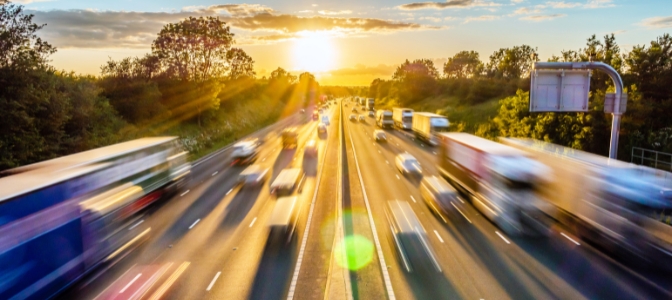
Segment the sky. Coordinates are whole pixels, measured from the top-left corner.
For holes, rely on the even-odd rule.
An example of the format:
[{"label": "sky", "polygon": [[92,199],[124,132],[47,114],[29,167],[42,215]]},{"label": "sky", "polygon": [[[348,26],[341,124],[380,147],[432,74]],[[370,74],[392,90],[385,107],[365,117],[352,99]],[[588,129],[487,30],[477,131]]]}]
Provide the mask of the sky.
[{"label": "sky", "polygon": [[600,37],[613,33],[622,50],[627,51],[636,45],[643,45],[672,30],[672,0],[451,0],[435,2],[414,2],[410,0],[337,0],[264,1],[178,0],[9,0],[14,3],[23,5],[38,24],[48,24],[37,34],[59,49],[51,58],[55,68],[82,74],[100,75],[100,67],[110,58],[116,60],[131,56],[142,56],[151,51],[151,43],[165,24],[178,22],[188,16],[217,16],[229,24],[235,35],[236,46],[246,51],[255,61],[255,69],[259,77],[266,76],[279,67],[296,73],[306,71],[314,73],[321,85],[369,85],[374,78],[389,79],[398,65],[407,59],[431,58],[440,70],[448,58],[463,50],[479,51],[481,60],[487,61],[492,53],[499,49],[525,44],[536,48],[542,60],[566,50],[577,50],[585,46],[586,39],[594,34]]}]

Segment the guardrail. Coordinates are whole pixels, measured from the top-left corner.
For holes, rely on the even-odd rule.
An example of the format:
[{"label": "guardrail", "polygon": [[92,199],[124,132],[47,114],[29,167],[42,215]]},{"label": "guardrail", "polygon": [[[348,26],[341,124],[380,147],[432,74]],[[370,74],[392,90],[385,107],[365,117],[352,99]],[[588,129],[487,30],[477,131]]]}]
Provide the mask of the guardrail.
[{"label": "guardrail", "polygon": [[668,153],[642,148],[637,147],[633,147],[631,154],[631,163],[653,168],[658,170],[655,175],[667,178],[672,178],[672,153]]}]

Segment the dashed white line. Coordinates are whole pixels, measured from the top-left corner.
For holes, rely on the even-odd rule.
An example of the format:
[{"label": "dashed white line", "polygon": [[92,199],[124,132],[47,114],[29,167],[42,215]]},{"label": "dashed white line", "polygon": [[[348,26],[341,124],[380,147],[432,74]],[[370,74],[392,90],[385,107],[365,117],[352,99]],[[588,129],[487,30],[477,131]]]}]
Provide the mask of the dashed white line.
[{"label": "dashed white line", "polygon": [[389,161],[386,160],[386,164],[389,164]]},{"label": "dashed white line", "polygon": [[400,180],[401,179],[399,175],[396,175],[396,178]]},{"label": "dashed white line", "polygon": [[263,163],[266,159],[265,156],[262,160]]},{"label": "dashed white line", "polygon": [[380,149],[379,151],[378,149],[378,153],[381,153]]},{"label": "dashed white line", "polygon": [[451,205],[466,219],[469,223],[472,223],[470,219],[456,206],[451,201]]},{"label": "dashed white line", "polygon": [[444,243],[444,241],[441,237],[437,231],[438,230],[434,230],[434,232],[439,240],[440,240],[441,243]]},{"label": "dashed white line", "polygon": [[510,244],[510,242],[501,234],[497,231],[496,230],[496,234],[508,244]]},{"label": "dashed white line", "polygon": [[181,197],[189,193],[191,191],[189,190],[186,191],[180,195]]},{"label": "dashed white line", "polygon": [[227,195],[229,195],[233,190],[234,189],[230,189],[226,194]]},{"label": "dashed white line", "polygon": [[580,245],[580,243],[568,236],[564,233],[561,233],[562,237],[563,236],[572,242],[577,245]]},{"label": "dashed white line", "polygon": [[437,154],[436,151],[431,152],[435,155]]},{"label": "dashed white line", "polygon": [[216,274],[207,288],[206,291],[210,291],[216,281],[221,274],[221,271]]},{"label": "dashed white line", "polygon": [[133,280],[130,281],[123,289],[119,291],[119,294],[121,294],[123,293],[143,274],[140,273],[136,275]]},{"label": "dashed white line", "polygon": [[414,203],[417,203],[414,197],[411,195],[410,197]]},{"label": "dashed white line", "polygon": [[191,229],[196,225],[196,224],[200,222],[200,219],[198,219],[188,228]]},{"label": "dashed white line", "polygon": [[257,218],[256,216],[250,224],[249,227],[252,227],[256,221],[257,219]]},{"label": "dashed white line", "polygon": [[144,218],[143,220],[141,220],[137,223],[130,227],[128,230],[131,230],[135,228],[144,222]]},{"label": "dashed white line", "polygon": [[405,151],[406,154],[408,154],[408,151]]},{"label": "dashed white line", "polygon": [[216,171],[210,176],[214,176],[218,174],[218,171]]}]

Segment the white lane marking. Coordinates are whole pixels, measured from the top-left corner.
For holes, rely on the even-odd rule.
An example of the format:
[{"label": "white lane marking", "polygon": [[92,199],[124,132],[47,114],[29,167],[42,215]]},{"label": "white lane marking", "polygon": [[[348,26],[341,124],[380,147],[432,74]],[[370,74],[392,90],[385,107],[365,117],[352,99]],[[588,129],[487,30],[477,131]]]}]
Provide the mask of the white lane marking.
[{"label": "white lane marking", "polygon": [[144,222],[144,218],[143,220],[141,220],[137,223],[130,227],[128,230],[131,230],[135,228]]},{"label": "white lane marking", "polygon": [[380,152],[382,151],[378,150],[379,153],[382,153]]},{"label": "white lane marking", "polygon": [[396,178],[400,180],[400,177],[397,173]]},{"label": "white lane marking", "polygon": [[437,154],[436,151],[431,152],[435,155]]},{"label": "white lane marking", "polygon": [[234,189],[230,189],[226,194],[227,195],[229,195],[233,190]]},{"label": "white lane marking", "polygon": [[351,132],[349,135],[351,141],[351,145],[353,152],[353,156],[355,160],[355,164],[360,182],[360,186],[362,186],[362,193],[364,198],[368,216],[374,240],[374,244],[376,248],[380,266],[383,276],[387,292],[388,298],[391,300],[396,300],[396,299],[387,267],[378,236],[377,230],[374,222],[367,194],[365,189],[362,175],[359,166],[356,151],[354,145],[354,143]]},{"label": "white lane marking", "polygon": [[440,240],[441,243],[444,243],[444,241],[441,237],[437,231],[438,230],[434,230],[434,232],[439,240]]},{"label": "white lane marking", "polygon": [[183,196],[189,193],[191,191],[189,190],[185,191],[185,192],[180,195]]},{"label": "white lane marking", "polygon": [[263,163],[266,159],[265,156],[262,160]]},{"label": "white lane marking", "polygon": [[424,144],[421,144],[421,147],[424,147]]},{"label": "white lane marking", "polygon": [[221,271],[217,273],[212,280],[208,286],[206,290],[206,291],[210,291],[216,281],[221,274]]},{"label": "white lane marking", "polygon": [[250,224],[249,227],[252,227],[256,221],[257,219],[257,218],[256,216]]},{"label": "white lane marking", "polygon": [[497,231],[496,230],[496,234],[508,244],[510,244],[510,242],[501,234]]},{"label": "white lane marking", "polygon": [[142,274],[140,273],[136,275],[133,280],[132,280],[123,288],[119,292],[119,294],[121,294],[125,292],[135,281],[137,281]]},{"label": "white lane marking", "polygon": [[196,224],[200,222],[200,219],[198,219],[188,228],[191,229],[196,225]]},{"label": "white lane marking", "polygon": [[396,143],[397,146],[400,146],[398,145],[400,144]]},{"label": "white lane marking", "polygon": [[580,245],[580,243],[568,236],[564,233],[561,232],[561,235],[568,239],[572,242],[577,245]]},{"label": "white lane marking", "polygon": [[218,174],[218,171],[216,171],[210,176],[214,176]]},{"label": "white lane marking", "polygon": [[410,197],[414,203],[417,203],[414,197],[411,195]]},{"label": "white lane marking", "polygon": [[389,161],[386,160],[386,164],[389,164]]},{"label": "white lane marking", "polygon": [[408,154],[408,151],[405,151],[406,154]]},{"label": "white lane marking", "polygon": [[452,201],[451,204],[469,223],[473,223],[472,222],[457,206],[456,207]]}]

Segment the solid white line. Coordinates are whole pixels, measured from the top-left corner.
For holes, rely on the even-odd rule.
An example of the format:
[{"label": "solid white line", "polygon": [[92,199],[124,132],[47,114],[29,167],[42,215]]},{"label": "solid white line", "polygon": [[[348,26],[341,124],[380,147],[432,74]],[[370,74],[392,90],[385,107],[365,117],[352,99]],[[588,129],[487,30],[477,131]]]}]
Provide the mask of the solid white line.
[{"label": "solid white line", "polygon": [[568,236],[566,234],[561,232],[561,235],[573,242],[574,244],[579,245],[580,245],[580,243]]},{"label": "solid white line", "polygon": [[413,196],[411,195],[410,197],[414,203],[417,203]]},{"label": "solid white line", "polygon": [[191,191],[189,190],[185,191],[185,192],[180,195],[183,196],[189,193]]},{"label": "solid white line", "polygon": [[374,222],[367,194],[364,188],[364,184],[359,165],[353,139],[351,133],[349,133],[350,140],[356,167],[362,189],[363,198],[364,198],[368,216],[373,235],[374,241],[376,248],[380,266],[383,275],[384,281],[386,288],[388,297],[390,300],[394,300],[396,299],[389,274],[380,243],[378,236],[377,230]]},{"label": "solid white line", "polygon": [[196,225],[196,224],[200,222],[200,219],[198,219],[188,228],[191,229]]},{"label": "solid white line", "polygon": [[497,231],[496,230],[496,234],[508,244],[510,244],[510,242],[501,234]]},{"label": "solid white line", "polygon": [[144,222],[144,218],[143,220],[141,220],[137,223],[130,227],[129,230],[131,230],[135,228]]},{"label": "solid white line", "polygon": [[252,227],[256,221],[257,219],[257,217],[255,217],[249,226],[250,227]]},{"label": "solid white line", "polygon": [[210,176],[214,176],[218,174],[218,171],[216,171]]},{"label": "solid white line", "polygon": [[472,222],[457,206],[456,207],[452,201],[451,204],[451,205],[470,223],[472,223]]},{"label": "solid white line", "polygon": [[441,237],[437,231],[438,230],[434,230],[434,232],[439,240],[440,240],[441,243],[444,243],[444,241]]},{"label": "solid white line", "polygon": [[234,189],[230,189],[226,194],[227,195],[229,195],[233,190]]},{"label": "solid white line", "polygon": [[400,180],[400,177],[397,173],[396,178]]},{"label": "solid white line", "polygon": [[220,275],[221,273],[221,271],[216,274],[207,288],[206,291],[210,291],[216,281]]},{"label": "solid white line", "polygon": [[140,273],[136,275],[133,280],[128,283],[122,290],[120,290],[119,294],[121,294],[125,292],[142,274]]}]

